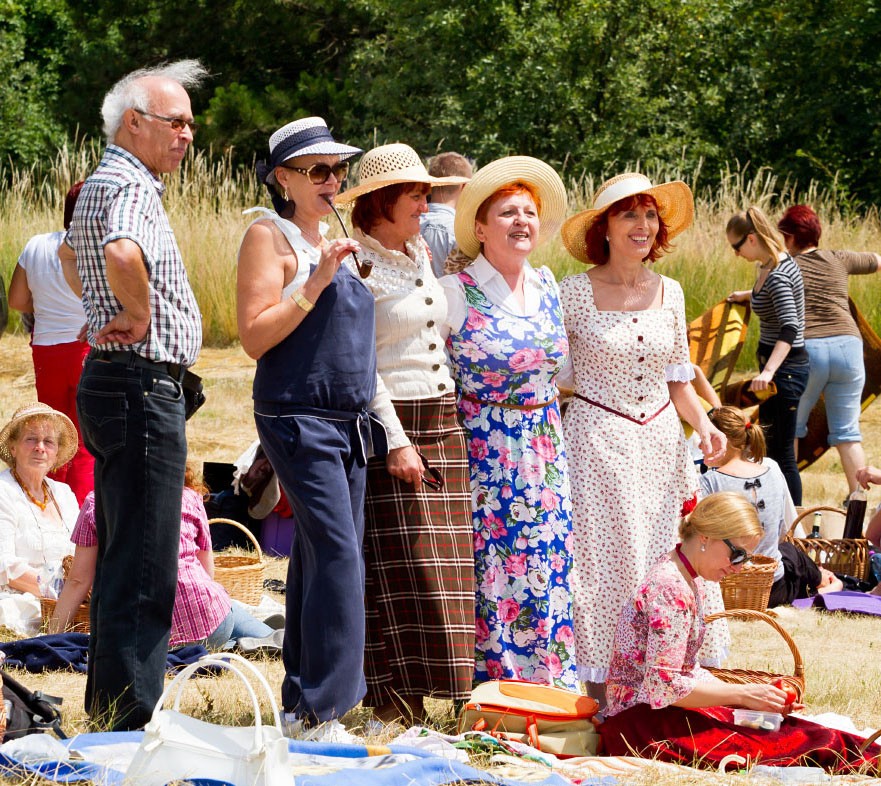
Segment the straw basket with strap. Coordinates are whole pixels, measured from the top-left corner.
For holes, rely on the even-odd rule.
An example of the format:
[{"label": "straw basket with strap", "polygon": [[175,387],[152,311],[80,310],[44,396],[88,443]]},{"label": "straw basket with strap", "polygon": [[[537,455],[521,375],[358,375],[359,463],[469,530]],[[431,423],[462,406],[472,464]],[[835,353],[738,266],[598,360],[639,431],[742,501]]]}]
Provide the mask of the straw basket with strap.
[{"label": "straw basket with strap", "polygon": [[[746,609],[765,612],[767,609],[777,564],[777,560],[770,557],[755,554],[749,563],[745,565],[741,571],[727,576],[719,581],[725,610]],[[772,611],[770,616],[776,616]]]}]

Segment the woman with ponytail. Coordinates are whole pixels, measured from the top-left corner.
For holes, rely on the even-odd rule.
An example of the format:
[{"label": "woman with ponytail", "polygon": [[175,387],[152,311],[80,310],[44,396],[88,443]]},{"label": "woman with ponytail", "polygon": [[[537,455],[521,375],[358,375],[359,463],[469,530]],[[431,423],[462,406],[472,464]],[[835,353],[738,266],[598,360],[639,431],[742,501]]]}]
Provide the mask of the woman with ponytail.
[{"label": "woman with ponytail", "polygon": [[782,237],[759,208],[750,206],[745,212],[734,214],[726,226],[727,239],[736,255],[756,264],[756,280],[752,290],[736,291],[727,300],[734,302],[748,302],[760,321],[760,333],[757,355],[760,373],[751,383],[750,390],[757,392],[766,391],[774,382],[777,393],[763,401],[759,410],[760,420],[770,425],[768,435],[768,454],[779,463],[794,503],[799,506],[802,501],[802,488],[795,455],[796,418],[800,398],[806,387],[810,367],[804,340],[805,313],[803,279],[799,268],[787,251]]},{"label": "woman with ponytail", "polygon": [[790,604],[794,599],[813,594],[812,590],[823,592],[842,589],[842,584],[830,571],[820,568],[801,551],[790,543],[782,542],[797,515],[783,475],[777,462],[766,456],[766,443],[762,427],[740,410],[730,406],[722,406],[710,412],[710,421],[727,436],[727,449],[723,458],[704,460],[711,469],[701,477],[702,494],[710,494],[721,491],[736,491],[746,496],[755,507],[763,529],[763,534],[755,552],[778,561],[768,607]]}]

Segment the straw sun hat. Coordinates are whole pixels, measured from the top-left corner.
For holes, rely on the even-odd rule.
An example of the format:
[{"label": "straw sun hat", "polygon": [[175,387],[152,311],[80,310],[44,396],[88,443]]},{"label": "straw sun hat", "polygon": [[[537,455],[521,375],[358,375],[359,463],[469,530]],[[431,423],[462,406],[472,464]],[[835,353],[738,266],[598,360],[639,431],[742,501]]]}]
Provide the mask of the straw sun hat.
[{"label": "straw sun hat", "polygon": [[406,144],[394,143],[375,148],[367,152],[361,159],[358,170],[359,184],[338,195],[335,199],[336,204],[346,205],[363,195],[387,186],[402,183],[422,183],[432,186],[459,185],[469,182],[468,178],[456,176],[440,177],[431,177],[415,150]]},{"label": "straw sun hat", "polygon": [[475,218],[480,205],[502,187],[519,181],[529,184],[538,194],[541,205],[539,210],[540,226],[539,243],[543,243],[559,229],[567,210],[567,195],[562,181],[554,169],[541,160],[527,156],[511,156],[491,162],[479,170],[464,188],[457,204],[454,226],[457,245],[462,252],[474,260],[480,252],[480,243],[475,234]]},{"label": "straw sun hat", "polygon": [[37,402],[20,407],[0,432],[0,457],[7,465],[12,466],[14,461],[10,448],[14,433],[21,434],[20,428],[26,425],[27,421],[36,418],[48,418],[53,422],[57,431],[58,441],[58,452],[55,463],[52,469],[57,469],[70,461],[76,453],[78,445],[77,433],[71,420],[64,414],[45,404]]},{"label": "straw sun hat", "polygon": [[586,234],[598,218],[616,202],[628,197],[643,194],[651,195],[657,204],[660,215],[668,231],[668,239],[672,239],[692,224],[694,213],[693,197],[690,188],[682,181],[673,181],[655,186],[645,175],[634,173],[624,173],[604,182],[595,195],[593,207],[569,218],[563,225],[561,232],[564,245],[572,256],[588,265],[594,262],[587,257]]}]

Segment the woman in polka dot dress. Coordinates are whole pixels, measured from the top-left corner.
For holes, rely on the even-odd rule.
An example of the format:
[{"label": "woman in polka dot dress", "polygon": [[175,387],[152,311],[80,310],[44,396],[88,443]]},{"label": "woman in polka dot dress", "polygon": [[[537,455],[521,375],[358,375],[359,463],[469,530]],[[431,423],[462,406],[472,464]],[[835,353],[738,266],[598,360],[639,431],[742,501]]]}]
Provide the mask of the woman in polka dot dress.
[{"label": "woman in polka dot dress", "polygon": [[569,219],[563,226],[563,240],[571,255],[594,268],[561,281],[561,294],[573,366],[575,394],[564,419],[573,503],[575,628],[578,675],[602,701],[616,623],[626,601],[653,563],[676,543],[676,527],[684,504],[695,496],[699,484],[680,425],[680,415],[696,429],[705,455],[724,451],[724,436],[709,422],[689,382],[694,375],[689,358],[683,294],[678,282],[653,272],[644,263],[654,261],[670,248],[669,241],[692,223],[694,202],[688,186],[680,181],[654,186],[643,175],[623,174],[603,184],[595,198],[594,207]]}]

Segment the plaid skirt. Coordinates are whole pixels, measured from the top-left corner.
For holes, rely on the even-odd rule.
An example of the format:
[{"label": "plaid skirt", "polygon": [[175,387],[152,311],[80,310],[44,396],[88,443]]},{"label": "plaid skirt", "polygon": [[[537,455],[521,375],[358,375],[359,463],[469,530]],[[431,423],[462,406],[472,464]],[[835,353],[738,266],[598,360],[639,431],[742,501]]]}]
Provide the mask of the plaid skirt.
[{"label": "plaid skirt", "polygon": [[469,472],[464,433],[457,419],[455,395],[449,394],[440,398],[394,402],[395,410],[410,440],[443,475],[445,486],[439,491],[403,483],[388,473],[384,460],[371,459],[368,468],[364,547],[366,570],[366,622],[365,673],[369,690],[363,704],[376,707],[389,702],[394,695],[463,699],[470,695],[474,668],[475,624],[475,584]]}]

